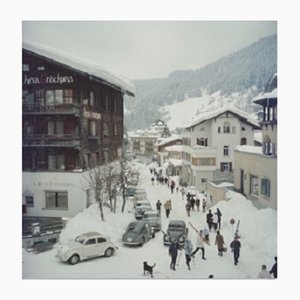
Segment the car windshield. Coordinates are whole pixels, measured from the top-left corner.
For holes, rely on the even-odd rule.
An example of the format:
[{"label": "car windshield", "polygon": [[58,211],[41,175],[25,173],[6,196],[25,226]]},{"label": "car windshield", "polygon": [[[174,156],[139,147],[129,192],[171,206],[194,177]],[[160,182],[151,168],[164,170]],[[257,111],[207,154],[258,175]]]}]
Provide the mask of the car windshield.
[{"label": "car windshield", "polygon": [[81,237],[77,237],[75,240],[75,242],[79,242],[80,244],[84,244],[85,239]]},{"label": "car windshield", "polygon": [[170,225],[168,229],[170,231],[183,231],[184,230],[183,226],[178,224],[179,225],[172,224],[174,225]]}]

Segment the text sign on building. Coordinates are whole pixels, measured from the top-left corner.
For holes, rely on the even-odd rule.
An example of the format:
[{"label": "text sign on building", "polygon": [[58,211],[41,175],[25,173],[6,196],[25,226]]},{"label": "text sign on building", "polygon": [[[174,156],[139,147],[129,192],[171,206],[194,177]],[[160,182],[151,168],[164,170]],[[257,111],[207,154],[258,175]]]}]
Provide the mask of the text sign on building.
[{"label": "text sign on building", "polygon": [[48,75],[44,74],[40,76],[38,76],[28,77],[25,73],[25,76],[23,82],[24,85],[43,84],[63,84],[68,83],[66,84],[73,83],[74,81],[73,76],[63,76],[58,73],[59,74],[53,75]]}]

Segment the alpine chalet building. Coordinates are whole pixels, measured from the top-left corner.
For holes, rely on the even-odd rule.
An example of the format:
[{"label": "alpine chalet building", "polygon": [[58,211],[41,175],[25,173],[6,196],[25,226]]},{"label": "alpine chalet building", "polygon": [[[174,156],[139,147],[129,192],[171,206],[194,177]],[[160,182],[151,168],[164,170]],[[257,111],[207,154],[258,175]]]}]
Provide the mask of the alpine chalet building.
[{"label": "alpine chalet building", "polygon": [[62,217],[70,217],[75,215],[91,204],[93,200],[85,178],[91,168],[122,157],[123,129],[123,101],[124,93],[134,97],[134,86],[125,80],[99,68],[86,61],[72,57],[53,49],[31,43],[23,43],[22,56],[22,87],[23,99],[22,122],[23,126],[22,161],[22,200],[23,213],[27,216]]}]

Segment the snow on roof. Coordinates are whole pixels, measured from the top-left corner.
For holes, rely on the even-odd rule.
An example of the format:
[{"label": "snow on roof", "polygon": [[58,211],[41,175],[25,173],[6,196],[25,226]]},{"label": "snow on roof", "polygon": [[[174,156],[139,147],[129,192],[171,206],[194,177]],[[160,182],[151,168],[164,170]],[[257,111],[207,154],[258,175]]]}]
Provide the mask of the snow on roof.
[{"label": "snow on roof", "polygon": [[182,166],[186,164],[184,161],[185,160],[179,159],[169,158],[169,162],[174,166],[176,167],[177,166]]},{"label": "snow on roof", "polygon": [[182,137],[177,135],[172,135],[172,136],[165,138],[160,138],[157,143],[158,146],[161,146],[170,142],[178,140],[182,140]]},{"label": "snow on roof", "polygon": [[185,128],[188,128],[204,122],[211,119],[216,117],[226,112],[231,112],[243,118],[247,120],[245,121],[256,127],[260,127],[259,123],[254,119],[253,120],[252,116],[245,112],[233,106],[227,106],[219,109],[201,114],[199,116],[196,120],[194,120],[185,126]]},{"label": "snow on roof", "polygon": [[22,47],[26,50],[35,53],[39,55],[50,59],[57,62],[68,66],[74,69],[103,80],[120,88],[124,92],[134,97],[135,91],[135,86],[127,80],[127,79],[120,75],[116,75],[106,70],[100,66],[95,65],[94,63],[86,59],[77,57],[73,55],[69,54],[57,49],[44,45],[27,41],[23,41]]},{"label": "snow on roof", "polygon": [[275,98],[273,99],[277,98],[277,88],[276,88],[270,92],[266,93],[263,93],[254,98],[253,101],[255,101],[265,99],[270,99]]},{"label": "snow on roof", "polygon": [[166,151],[173,152],[171,151],[178,152],[182,152],[183,150],[183,145],[171,145],[173,146],[169,146],[165,148]]},{"label": "snow on roof", "polygon": [[245,145],[241,145],[243,146],[238,146],[234,149],[241,152],[244,152],[258,154],[262,154],[262,147],[260,146],[255,146]]}]

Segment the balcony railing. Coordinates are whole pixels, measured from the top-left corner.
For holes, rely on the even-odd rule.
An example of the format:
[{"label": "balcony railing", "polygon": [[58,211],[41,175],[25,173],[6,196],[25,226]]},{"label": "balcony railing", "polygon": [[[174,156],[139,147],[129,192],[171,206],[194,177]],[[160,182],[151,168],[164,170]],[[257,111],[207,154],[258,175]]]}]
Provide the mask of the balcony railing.
[{"label": "balcony railing", "polygon": [[78,114],[80,113],[80,109],[79,105],[75,104],[68,104],[50,105],[46,105],[28,104],[24,104],[23,107],[23,113],[32,114]]},{"label": "balcony railing", "polygon": [[80,136],[72,134],[53,135],[43,134],[28,134],[23,136],[23,146],[25,147],[40,146],[44,147],[44,146],[65,147],[75,147],[80,146]]}]

